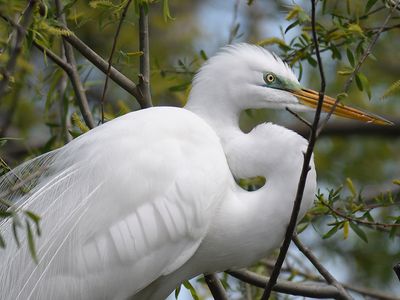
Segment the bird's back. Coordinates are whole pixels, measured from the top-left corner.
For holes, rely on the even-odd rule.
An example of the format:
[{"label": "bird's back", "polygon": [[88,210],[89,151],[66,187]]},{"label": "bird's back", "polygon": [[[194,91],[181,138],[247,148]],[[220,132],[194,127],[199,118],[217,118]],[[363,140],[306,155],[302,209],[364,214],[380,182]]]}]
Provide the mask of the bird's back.
[{"label": "bird's back", "polygon": [[33,173],[36,167],[42,168],[42,173],[30,192],[24,195],[17,195],[12,199],[20,209],[28,209],[41,216],[42,235],[36,242],[39,261],[36,265],[30,256],[26,239],[20,233],[21,247],[17,247],[13,241],[11,219],[0,223],[0,229],[7,243],[7,248],[0,251],[0,299],[97,299],[126,298],[147,285],[161,275],[173,272],[192,256],[206,234],[215,210],[224,194],[224,187],[231,184],[231,177],[218,137],[202,120],[186,110],[171,108],[154,108],[126,115],[103,125],[76,139],[62,148],[44,156],[1,178],[0,183],[2,188],[10,188],[10,179],[17,174]]}]

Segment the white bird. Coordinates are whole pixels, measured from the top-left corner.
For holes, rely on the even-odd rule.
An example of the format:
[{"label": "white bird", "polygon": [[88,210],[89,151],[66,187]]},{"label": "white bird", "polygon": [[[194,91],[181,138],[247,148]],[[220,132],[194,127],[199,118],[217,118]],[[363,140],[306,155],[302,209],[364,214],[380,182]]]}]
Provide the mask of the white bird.
[{"label": "white bird", "polygon": [[[281,243],[290,215],[307,141],[292,131],[269,123],[260,125],[247,134],[240,131],[238,124],[240,111],[249,108],[290,108],[298,111],[308,106],[315,107],[319,93],[303,89],[290,69],[278,57],[259,47],[241,44],[227,47],[205,64],[195,78],[186,109],[167,107],[151,108],[127,114],[90,131],[61,148],[24,163],[0,179],[0,190],[7,191],[21,179],[27,178],[23,189],[32,188],[24,195],[19,189],[8,196],[19,210],[28,209],[41,216],[42,235],[37,241],[38,264],[33,261],[29,252],[26,238],[20,233],[21,247],[17,247],[13,240],[11,219],[0,222],[0,230],[8,246],[0,252],[0,299],[7,299],[163,299],[182,281],[202,273],[249,266]],[[242,191],[233,178],[244,178],[264,175],[267,180],[265,186],[254,192]],[[337,114],[380,124],[388,123],[382,119],[341,105],[336,110]],[[315,171],[313,167],[308,177],[300,216],[311,204],[316,185]],[[334,102],[331,98],[325,97],[324,109],[328,111]]]}]

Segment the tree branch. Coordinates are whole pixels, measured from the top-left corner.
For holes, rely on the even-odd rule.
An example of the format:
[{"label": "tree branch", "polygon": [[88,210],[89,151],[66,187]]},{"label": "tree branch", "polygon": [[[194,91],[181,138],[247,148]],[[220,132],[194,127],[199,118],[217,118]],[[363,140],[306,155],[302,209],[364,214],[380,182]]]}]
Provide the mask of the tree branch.
[{"label": "tree branch", "polygon": [[[328,123],[324,128],[319,137],[338,136],[351,136],[355,135],[360,136],[375,136],[381,138],[400,138],[400,119],[395,119],[397,120],[393,120],[394,126],[383,126],[372,124],[367,124],[359,122],[353,121],[333,121]],[[295,131],[304,137],[306,137],[308,133],[308,126],[304,126],[301,124],[295,124],[287,125],[286,127]]]},{"label": "tree branch", "polygon": [[223,286],[214,272],[213,274],[208,274],[204,275],[205,279],[206,282],[214,299],[217,300],[228,300],[228,297]]},{"label": "tree branch", "polygon": [[300,209],[308,173],[310,169],[310,163],[312,156],[314,147],[317,137],[317,133],[323,101],[325,89],[325,78],[319,50],[319,46],[315,26],[316,21],[315,12],[315,0],[311,0],[312,8],[312,30],[319,70],[321,81],[321,85],[318,103],[315,114],[314,119],[310,133],[308,145],[306,153],[304,155],[304,159],[301,174],[298,185],[295,199],[290,220],[285,234],[285,238],[282,245],[275,265],[271,273],[271,277],[266,286],[261,300],[268,300],[270,296],[273,287],[276,283],[290,244],[294,232],[296,227],[298,214]]},{"label": "tree branch", "polygon": [[294,234],[292,238],[293,241],[297,247],[308,259],[325,279],[328,283],[336,287],[340,294],[342,299],[352,299],[345,289],[344,288],[330,273],[318,260],[316,256],[311,252],[311,250],[304,246],[298,238],[297,234]]},{"label": "tree branch", "polygon": [[[63,36],[63,41],[65,52],[66,59],[71,68],[71,73],[69,77],[74,90],[81,113],[86,124],[90,128],[95,128],[95,123],[92,115],[90,109],[85,92],[84,88],[80,79],[79,73],[76,66],[75,56],[74,55],[72,46],[66,41]],[[62,24],[66,27],[66,23],[65,16],[63,12],[63,6],[60,0],[55,0],[56,7],[59,19]]]},{"label": "tree branch", "polygon": [[107,89],[110,72],[112,64],[112,61],[116,46],[120,31],[127,12],[132,0],[128,0],[128,1],[125,6],[121,15],[114,38],[112,46],[112,48],[108,61],[108,65],[107,69],[105,82],[102,94],[101,101],[101,123],[104,123],[104,102],[105,96]]},{"label": "tree branch", "polygon": [[[340,295],[339,291],[335,287],[324,284],[320,284],[312,283],[308,284],[293,282],[283,280],[276,283],[273,288],[275,292],[306,297],[321,299],[329,298],[333,298],[338,299]],[[250,271],[244,270],[230,270],[226,272],[226,273],[242,281],[250,284],[260,288],[264,288],[269,281],[270,283],[270,278],[266,277]]]},{"label": "tree branch", "polygon": [[[107,74],[108,64],[106,60],[105,60],[89,47],[75,35],[72,34],[64,36],[64,37],[72,46],[86,58],[91,62],[101,71],[105,74]],[[126,91],[135,97],[142,109],[143,108],[149,107],[148,103],[144,102],[139,95],[136,84],[134,83],[128,78],[112,66],[109,73],[111,79]],[[64,28],[68,30],[67,26]]]},{"label": "tree branch", "polygon": [[1,70],[3,77],[0,83],[0,100],[5,93],[9,83],[11,77],[15,70],[18,58],[22,50],[22,45],[27,32],[28,27],[30,26],[34,10],[36,4],[36,0],[30,0],[26,9],[25,10],[20,23],[20,26],[15,28],[16,32],[16,37],[14,47],[10,48],[9,55],[10,57],[6,65],[4,70]]},{"label": "tree branch", "polygon": [[150,64],[149,41],[148,15],[143,5],[140,6],[139,25],[139,42],[140,50],[143,54],[140,57],[140,69],[138,90],[143,102],[145,102],[149,107],[152,106],[152,103],[150,87]]}]

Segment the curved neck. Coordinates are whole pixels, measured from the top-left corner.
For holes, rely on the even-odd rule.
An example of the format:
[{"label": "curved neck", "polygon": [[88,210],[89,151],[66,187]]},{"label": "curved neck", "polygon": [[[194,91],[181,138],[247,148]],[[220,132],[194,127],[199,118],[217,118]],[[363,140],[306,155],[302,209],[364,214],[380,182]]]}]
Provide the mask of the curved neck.
[{"label": "curved neck", "polygon": [[[230,140],[233,138],[244,134],[239,127],[239,120],[240,114],[243,108],[236,107],[231,103],[235,101],[231,101],[227,104],[225,99],[232,99],[235,95],[229,95],[228,92],[218,87],[211,89],[209,89],[207,82],[200,82],[193,87],[190,93],[188,101],[184,108],[194,113],[200,117],[210,125],[220,138],[223,146]],[[212,86],[215,87],[215,82]]]}]

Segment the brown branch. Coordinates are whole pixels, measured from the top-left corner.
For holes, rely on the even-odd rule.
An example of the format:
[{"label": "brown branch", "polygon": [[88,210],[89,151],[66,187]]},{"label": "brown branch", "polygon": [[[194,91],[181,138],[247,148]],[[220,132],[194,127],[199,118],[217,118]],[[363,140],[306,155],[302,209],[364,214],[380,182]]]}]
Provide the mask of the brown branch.
[{"label": "brown branch", "polygon": [[371,227],[384,228],[400,227],[400,224],[392,223],[391,224],[385,223],[373,222],[356,218],[350,216],[345,214],[334,208],[330,205],[327,203],[323,201],[321,201],[321,205],[322,204],[328,208],[331,212],[340,217],[346,220],[353,222]]},{"label": "brown branch", "polygon": [[[368,288],[355,286],[352,284],[340,283],[345,289],[359,294],[365,296],[371,297],[376,299],[385,300],[400,300],[400,298],[389,294],[384,293],[380,291],[373,290]],[[282,268],[282,271],[290,274],[291,275],[295,274],[296,276],[300,276],[308,280],[320,282],[325,282],[325,279],[321,276],[305,272],[297,268],[291,267]],[[274,265],[274,262],[267,261],[266,259],[261,262],[268,268],[272,269]]]},{"label": "brown branch", "polygon": [[145,7],[141,5],[139,14],[139,43],[140,51],[143,53],[140,57],[140,69],[138,90],[140,95],[142,98],[142,102],[146,103],[148,107],[152,106],[151,92],[150,87],[150,60],[149,37],[148,13],[146,13]]},{"label": "brown branch", "polygon": [[344,288],[330,273],[318,260],[318,259],[311,251],[311,250],[304,246],[298,238],[299,237],[295,234],[292,238],[293,241],[297,247],[308,259],[325,279],[328,283],[336,287],[339,292],[340,292],[342,300],[343,299],[352,299],[351,297]]},{"label": "brown branch", "polygon": [[17,64],[17,60],[22,50],[23,42],[27,33],[27,30],[31,23],[32,18],[36,4],[36,0],[30,0],[27,7],[24,12],[20,24],[20,26],[15,28],[16,32],[16,37],[15,42],[13,47],[10,47],[9,54],[9,59],[5,67],[0,73],[4,76],[0,82],[0,100],[6,92],[10,79],[15,70]]},{"label": "brown branch", "polygon": [[[274,285],[273,290],[276,292],[287,294],[320,299],[333,298],[337,299],[340,295],[339,291],[335,287],[324,284],[310,283],[304,284],[306,283],[289,282],[291,281],[280,280]],[[250,271],[244,270],[230,270],[226,272],[226,273],[242,281],[250,284],[260,288],[264,288],[269,281],[270,283],[270,278],[266,277]]]},{"label": "brown branch", "polygon": [[205,279],[206,282],[214,299],[217,300],[228,300],[228,297],[223,286],[219,280],[215,273],[210,274],[204,275]]},{"label": "brown branch", "polygon": [[104,123],[104,103],[105,95],[107,90],[108,82],[110,75],[110,71],[111,69],[113,56],[115,51],[117,42],[122,25],[129,7],[132,1],[133,0],[128,0],[128,1],[124,8],[120,18],[114,38],[112,46],[112,48],[108,61],[108,65],[107,69],[105,82],[101,98],[101,123]]},{"label": "brown branch", "polygon": [[325,78],[319,50],[319,46],[315,26],[315,0],[311,0],[312,8],[312,30],[319,70],[321,81],[321,85],[318,103],[309,137],[308,146],[304,158],[301,174],[298,185],[295,199],[289,223],[285,234],[285,238],[282,245],[275,265],[271,273],[271,277],[266,286],[261,300],[268,300],[270,296],[273,287],[276,283],[290,244],[294,232],[296,227],[298,214],[300,210],[302,200],[307,177],[310,167],[310,163],[312,156],[314,147],[317,137],[318,124],[320,119],[325,89]]},{"label": "brown branch", "polygon": [[[73,47],[92,63],[101,71],[105,74],[107,74],[108,64],[106,60],[105,60],[89,47],[75,35],[72,34],[64,36],[64,37]],[[124,75],[112,66],[110,72],[110,78],[117,84],[126,91],[135,97],[142,109],[150,106],[145,101],[144,103],[138,92],[137,85]],[[66,26],[65,29],[69,30]]]},{"label": "brown branch", "polygon": [[[400,119],[395,119],[397,120],[393,120],[394,124],[393,126],[383,126],[372,124],[363,123],[355,121],[346,121],[336,120],[328,123],[320,133],[319,137],[339,136],[343,137],[346,136],[351,136],[355,135],[360,136],[373,136],[381,138],[400,138]],[[308,126],[304,126],[301,124],[291,124],[286,126],[287,127],[295,131],[304,137],[306,137],[308,133]]]},{"label": "brown branch", "polygon": [[[84,88],[80,79],[79,73],[76,64],[76,62],[72,46],[67,42],[63,35],[63,44],[64,46],[66,59],[71,68],[71,73],[69,77],[77,99],[78,105],[80,109],[81,113],[86,124],[90,128],[95,128],[95,123],[92,115],[90,109],[85,92]],[[66,27],[66,22],[65,15],[63,12],[63,6],[60,0],[55,0],[58,17],[61,23]]]}]

